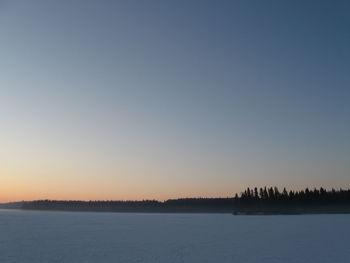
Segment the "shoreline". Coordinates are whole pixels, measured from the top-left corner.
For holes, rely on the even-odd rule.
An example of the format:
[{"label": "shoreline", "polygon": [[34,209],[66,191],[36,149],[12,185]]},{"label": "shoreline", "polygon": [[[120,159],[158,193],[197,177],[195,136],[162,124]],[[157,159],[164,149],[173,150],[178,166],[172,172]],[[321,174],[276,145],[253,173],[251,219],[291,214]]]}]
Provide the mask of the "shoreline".
[{"label": "shoreline", "polygon": [[0,210],[9,210],[26,211],[49,212],[72,212],[76,213],[80,212],[89,213],[121,213],[128,214],[126,213],[138,214],[136,213],[145,214],[230,214],[236,216],[262,216],[281,215],[279,216],[288,215],[319,215],[342,214],[350,214],[350,208],[344,209],[320,209],[316,210],[312,209],[294,210],[285,210],[281,211],[275,210],[274,211],[268,210],[236,210],[234,209],[230,211],[224,210],[197,209],[189,210],[191,209],[183,210],[179,209],[173,210],[170,209],[166,210],[117,210],[95,210],[63,209],[34,209],[15,207],[10,208],[8,207],[0,207]]}]

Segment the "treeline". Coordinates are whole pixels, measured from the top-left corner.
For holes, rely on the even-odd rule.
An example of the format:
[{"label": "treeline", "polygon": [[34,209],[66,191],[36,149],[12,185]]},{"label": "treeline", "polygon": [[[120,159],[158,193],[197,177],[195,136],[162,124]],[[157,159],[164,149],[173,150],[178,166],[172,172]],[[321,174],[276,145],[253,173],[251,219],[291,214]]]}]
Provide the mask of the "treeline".
[{"label": "treeline", "polygon": [[231,213],[235,202],[234,198],[185,198],[183,199],[172,199],[162,202],[154,200],[132,201],[66,201],[46,200],[42,200],[27,202],[23,202],[21,209],[42,210],[52,210],[75,211],[100,211],[123,212],[210,212]]},{"label": "treeline", "polygon": [[272,187],[256,188],[247,188],[240,196],[236,195],[235,199],[234,214],[250,214],[255,215],[260,214],[264,215],[269,214],[303,214],[336,213],[350,213],[350,190],[334,189],[328,191],[322,187],[318,189],[316,188],[312,189],[306,188],[305,190],[297,191],[289,191],[285,188],[281,191],[276,187]]},{"label": "treeline", "polygon": [[334,204],[350,204],[350,190],[343,190],[341,189],[337,190],[333,189],[328,191],[322,187],[318,189],[316,188],[312,189],[306,188],[305,190],[297,191],[289,191],[285,188],[281,191],[276,187],[269,187],[259,188],[255,188],[252,189],[248,188],[243,192],[239,198],[237,194],[235,199],[244,204],[251,203],[270,204],[274,204],[278,203],[283,204],[298,204],[302,205],[313,204],[325,205]]},{"label": "treeline", "polygon": [[149,210],[156,210],[160,207],[161,203],[157,201],[153,200],[135,201],[80,201],[70,200],[66,201],[48,200],[37,200],[39,201],[24,202],[22,205],[22,209],[47,210],[54,210],[77,211],[112,211],[127,212]]},{"label": "treeline", "polygon": [[223,213],[250,214],[303,213],[314,213],[325,212],[327,213],[350,212],[350,190],[327,190],[323,188],[306,189],[299,191],[288,191],[285,187],[282,191],[275,187],[256,188],[248,188],[239,195],[237,193],[234,197],[222,198],[191,198],[171,199],[163,202],[155,200],[131,201],[67,201],[41,200],[22,203],[21,209],[46,210],[83,211],[91,211],[132,212],[189,212],[194,213],[198,212],[209,213]]}]

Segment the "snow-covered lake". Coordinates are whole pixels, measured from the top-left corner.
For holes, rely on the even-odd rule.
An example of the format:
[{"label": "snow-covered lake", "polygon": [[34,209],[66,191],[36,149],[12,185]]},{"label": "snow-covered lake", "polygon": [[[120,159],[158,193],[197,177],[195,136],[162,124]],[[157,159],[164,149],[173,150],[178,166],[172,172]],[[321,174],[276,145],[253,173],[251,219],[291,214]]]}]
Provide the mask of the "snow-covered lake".
[{"label": "snow-covered lake", "polygon": [[99,263],[108,262],[192,262],[236,262],[253,263],[292,262],[319,263],[323,262],[336,263],[350,263],[350,215],[313,215],[291,216],[235,216],[227,214],[140,214],[65,212],[50,212],[7,210],[0,210],[0,263],[42,262],[47,263],[61,262],[84,263],[95,262]]}]

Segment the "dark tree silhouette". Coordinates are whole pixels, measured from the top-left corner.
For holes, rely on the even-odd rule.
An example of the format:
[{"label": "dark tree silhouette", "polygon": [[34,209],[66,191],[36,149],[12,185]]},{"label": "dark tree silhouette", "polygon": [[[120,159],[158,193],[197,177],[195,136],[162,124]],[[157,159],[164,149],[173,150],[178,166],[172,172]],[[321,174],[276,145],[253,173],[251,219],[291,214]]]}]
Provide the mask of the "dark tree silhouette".
[{"label": "dark tree silhouette", "polygon": [[281,193],[277,187],[265,187],[261,188],[248,188],[239,195],[235,193],[234,197],[222,198],[192,198],[170,199],[163,202],[154,200],[132,201],[67,201],[41,200],[21,203],[21,209],[52,210],[85,211],[102,211],[125,212],[224,212],[241,211],[242,213],[248,211],[257,211],[264,212],[268,211],[277,213],[278,211],[285,212],[300,212],[304,211],[309,212],[350,212],[350,190],[345,190],[341,189],[337,190],[333,189],[328,191],[322,187],[319,189],[315,188],[311,190],[310,187],[300,191],[287,190],[285,187]]}]

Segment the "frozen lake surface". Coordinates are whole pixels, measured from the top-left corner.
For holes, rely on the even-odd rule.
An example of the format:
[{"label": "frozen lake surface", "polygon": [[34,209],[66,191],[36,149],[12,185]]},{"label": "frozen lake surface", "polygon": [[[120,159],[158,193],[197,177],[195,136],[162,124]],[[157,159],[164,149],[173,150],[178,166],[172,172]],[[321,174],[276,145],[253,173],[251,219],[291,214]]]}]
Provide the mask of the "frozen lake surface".
[{"label": "frozen lake surface", "polygon": [[235,216],[227,214],[141,214],[58,212],[23,211],[15,210],[0,210],[0,262],[4,263],[41,262],[50,263],[61,262],[84,263],[95,262],[99,263],[108,262],[192,262],[234,262],[253,263],[274,262],[302,262],[309,263],[313,262],[346,263],[350,262],[350,215],[313,215],[291,216]]}]

